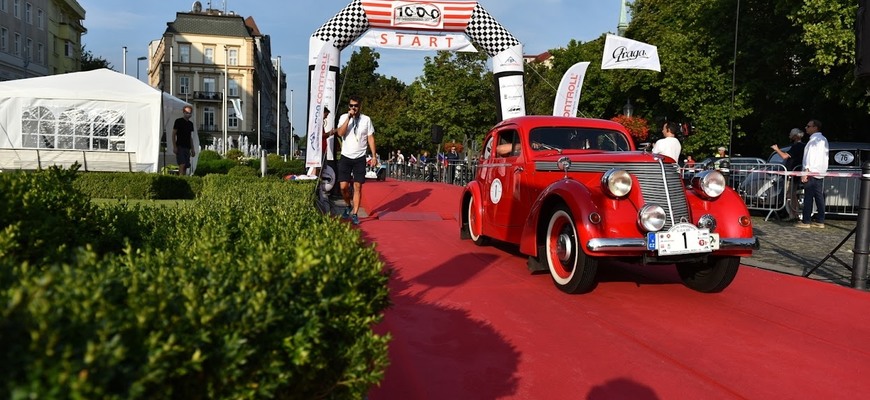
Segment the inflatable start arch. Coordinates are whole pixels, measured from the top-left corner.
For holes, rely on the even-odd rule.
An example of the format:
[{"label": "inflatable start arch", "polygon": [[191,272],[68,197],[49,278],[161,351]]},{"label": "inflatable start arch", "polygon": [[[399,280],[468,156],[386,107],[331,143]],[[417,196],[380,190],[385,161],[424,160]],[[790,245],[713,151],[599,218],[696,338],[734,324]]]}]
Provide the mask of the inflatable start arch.
[{"label": "inflatable start arch", "polygon": [[[309,56],[309,107],[307,128],[308,150],[305,163],[310,167],[319,167],[321,163],[321,137],[324,124],[331,128],[335,117],[341,113],[335,107],[337,78],[340,62],[340,51],[356,41],[363,46],[396,48],[414,50],[442,50],[475,51],[469,39],[483,48],[492,59],[493,72],[496,79],[501,119],[525,115],[522,44],[475,1],[449,1],[422,2],[373,0],[353,0],[350,4],[314,32],[310,39]],[[322,119],[324,106],[334,111],[327,122]]]}]

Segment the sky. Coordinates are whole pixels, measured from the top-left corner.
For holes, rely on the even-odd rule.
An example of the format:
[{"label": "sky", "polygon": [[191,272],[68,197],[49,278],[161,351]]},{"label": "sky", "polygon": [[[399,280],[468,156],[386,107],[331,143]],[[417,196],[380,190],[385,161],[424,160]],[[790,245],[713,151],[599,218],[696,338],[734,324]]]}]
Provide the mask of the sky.
[{"label": "sky", "polygon": [[[582,42],[592,40],[607,32],[615,33],[619,18],[621,0],[478,0],[479,4],[485,9],[523,44],[525,54],[539,54],[551,49],[566,46],[572,38]],[[77,0],[86,11],[86,17],[83,23],[88,32],[81,38],[85,47],[97,57],[105,59],[118,71],[122,71],[124,63],[123,46],[127,47],[127,74],[135,76],[138,68],[141,80],[145,80],[147,62],[136,63],[138,58],[146,55],[149,42],[160,38],[166,29],[167,23],[175,20],[176,12],[190,12],[194,0],[133,1],[129,0]],[[253,17],[262,33],[272,38],[272,56],[281,56],[282,67],[287,75],[287,87],[298,95],[307,92],[308,51],[309,39],[312,33],[349,4],[351,0],[225,0],[201,1],[204,8],[224,9],[245,17]],[[430,52],[376,49],[381,56],[377,73],[394,77],[409,83],[422,74],[424,57],[434,55]],[[305,102],[302,95],[293,101],[293,118],[303,124]],[[354,49],[353,45],[341,52],[342,65],[348,60]]]}]

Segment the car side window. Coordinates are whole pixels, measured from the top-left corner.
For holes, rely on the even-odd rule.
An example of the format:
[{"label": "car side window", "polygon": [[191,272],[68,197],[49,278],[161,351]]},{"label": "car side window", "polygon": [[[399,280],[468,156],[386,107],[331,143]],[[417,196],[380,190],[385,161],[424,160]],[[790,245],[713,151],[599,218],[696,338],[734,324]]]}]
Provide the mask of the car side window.
[{"label": "car side window", "polygon": [[493,136],[489,136],[486,141],[483,151],[483,159],[486,160],[490,158],[492,154],[493,145],[494,141],[494,137]]},{"label": "car side window", "polygon": [[512,129],[501,131],[498,134],[497,157],[514,157],[521,154],[521,144],[518,132]]}]

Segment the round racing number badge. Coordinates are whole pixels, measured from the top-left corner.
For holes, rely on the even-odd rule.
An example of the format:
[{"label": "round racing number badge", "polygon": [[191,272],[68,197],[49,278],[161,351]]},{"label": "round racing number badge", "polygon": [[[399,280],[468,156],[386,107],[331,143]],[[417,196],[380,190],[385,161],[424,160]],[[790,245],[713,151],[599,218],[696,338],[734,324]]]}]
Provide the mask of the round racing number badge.
[{"label": "round racing number badge", "polygon": [[502,185],[501,180],[497,178],[493,180],[490,189],[490,194],[491,200],[493,204],[498,204],[502,196]]}]

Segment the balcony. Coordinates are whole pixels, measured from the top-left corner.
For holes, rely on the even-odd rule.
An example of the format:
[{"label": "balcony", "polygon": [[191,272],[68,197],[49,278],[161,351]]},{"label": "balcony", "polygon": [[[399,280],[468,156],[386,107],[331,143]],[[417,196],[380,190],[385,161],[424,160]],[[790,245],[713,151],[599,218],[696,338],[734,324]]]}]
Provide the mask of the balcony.
[{"label": "balcony", "polygon": [[204,133],[221,133],[222,131],[222,127],[218,125],[207,125],[203,124],[199,126],[199,132]]},{"label": "balcony", "polygon": [[194,91],[193,96],[193,100],[210,101],[223,101],[223,96],[222,92],[212,92],[198,91]]}]

